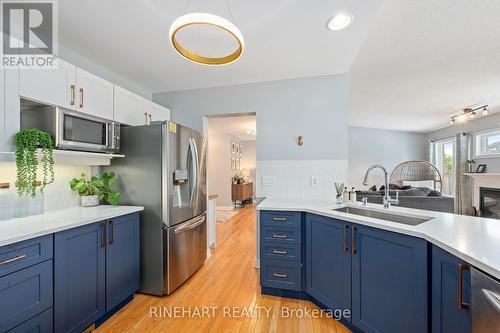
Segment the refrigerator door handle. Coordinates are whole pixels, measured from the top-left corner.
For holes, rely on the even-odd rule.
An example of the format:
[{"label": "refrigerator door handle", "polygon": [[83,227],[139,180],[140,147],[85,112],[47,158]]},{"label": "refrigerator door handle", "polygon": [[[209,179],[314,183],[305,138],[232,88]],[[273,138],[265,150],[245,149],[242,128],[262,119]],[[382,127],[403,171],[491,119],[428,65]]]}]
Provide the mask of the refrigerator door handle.
[{"label": "refrigerator door handle", "polygon": [[177,234],[181,232],[187,231],[195,228],[205,222],[206,218],[207,217],[203,216],[198,219],[187,225],[180,226],[174,229],[174,233]]},{"label": "refrigerator door handle", "polygon": [[198,172],[196,160],[197,159],[196,154],[196,148],[192,138],[190,138],[189,141],[189,152],[191,159],[190,166],[194,172],[193,173],[193,179],[189,180],[192,185],[191,187],[190,200],[190,207],[194,206],[193,205],[193,201],[196,193],[198,180]]},{"label": "refrigerator door handle", "polygon": [[194,150],[195,165],[196,175],[195,188],[194,192],[195,216],[198,209],[198,199],[199,195],[200,179],[200,173],[199,156],[197,147],[196,142],[192,137],[191,139]]}]

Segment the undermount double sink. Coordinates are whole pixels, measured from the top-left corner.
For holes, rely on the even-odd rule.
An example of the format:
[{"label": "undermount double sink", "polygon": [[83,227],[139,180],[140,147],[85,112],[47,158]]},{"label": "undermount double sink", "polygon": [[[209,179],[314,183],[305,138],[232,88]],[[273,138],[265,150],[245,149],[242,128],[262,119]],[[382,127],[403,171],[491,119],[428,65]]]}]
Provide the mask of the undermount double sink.
[{"label": "undermount double sink", "polygon": [[387,221],[404,224],[408,225],[415,226],[433,219],[433,217],[418,216],[411,216],[385,212],[374,210],[355,207],[348,206],[339,208],[331,210],[335,211],[350,214],[372,218]]}]

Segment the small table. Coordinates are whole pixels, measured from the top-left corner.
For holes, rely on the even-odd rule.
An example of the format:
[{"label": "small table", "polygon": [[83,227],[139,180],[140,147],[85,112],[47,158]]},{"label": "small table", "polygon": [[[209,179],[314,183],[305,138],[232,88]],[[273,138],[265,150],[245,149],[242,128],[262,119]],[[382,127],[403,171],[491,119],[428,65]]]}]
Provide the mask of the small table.
[{"label": "small table", "polygon": [[232,184],[232,200],[235,204],[236,207],[239,207],[247,203],[252,203],[253,193],[253,184],[254,183],[250,182],[249,183],[239,184]]}]

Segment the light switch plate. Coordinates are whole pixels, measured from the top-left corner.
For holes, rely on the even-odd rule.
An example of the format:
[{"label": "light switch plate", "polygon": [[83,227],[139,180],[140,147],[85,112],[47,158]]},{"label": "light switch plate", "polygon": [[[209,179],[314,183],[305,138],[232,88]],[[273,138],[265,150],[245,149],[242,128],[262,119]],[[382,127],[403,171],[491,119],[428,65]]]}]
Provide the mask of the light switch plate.
[{"label": "light switch plate", "polygon": [[274,176],[263,176],[262,179],[262,185],[265,186],[275,186],[276,184],[276,177]]},{"label": "light switch plate", "polygon": [[312,187],[314,187],[318,186],[318,176],[311,176],[310,179],[310,183]]}]

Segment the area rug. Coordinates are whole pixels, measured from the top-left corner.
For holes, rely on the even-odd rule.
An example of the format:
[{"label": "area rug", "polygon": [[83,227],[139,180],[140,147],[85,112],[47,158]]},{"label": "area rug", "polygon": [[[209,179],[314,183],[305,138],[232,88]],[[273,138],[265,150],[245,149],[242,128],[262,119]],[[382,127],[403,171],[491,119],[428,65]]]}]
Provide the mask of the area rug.
[{"label": "area rug", "polygon": [[238,213],[238,211],[234,210],[216,210],[216,221],[220,223],[227,223],[232,217]]}]

